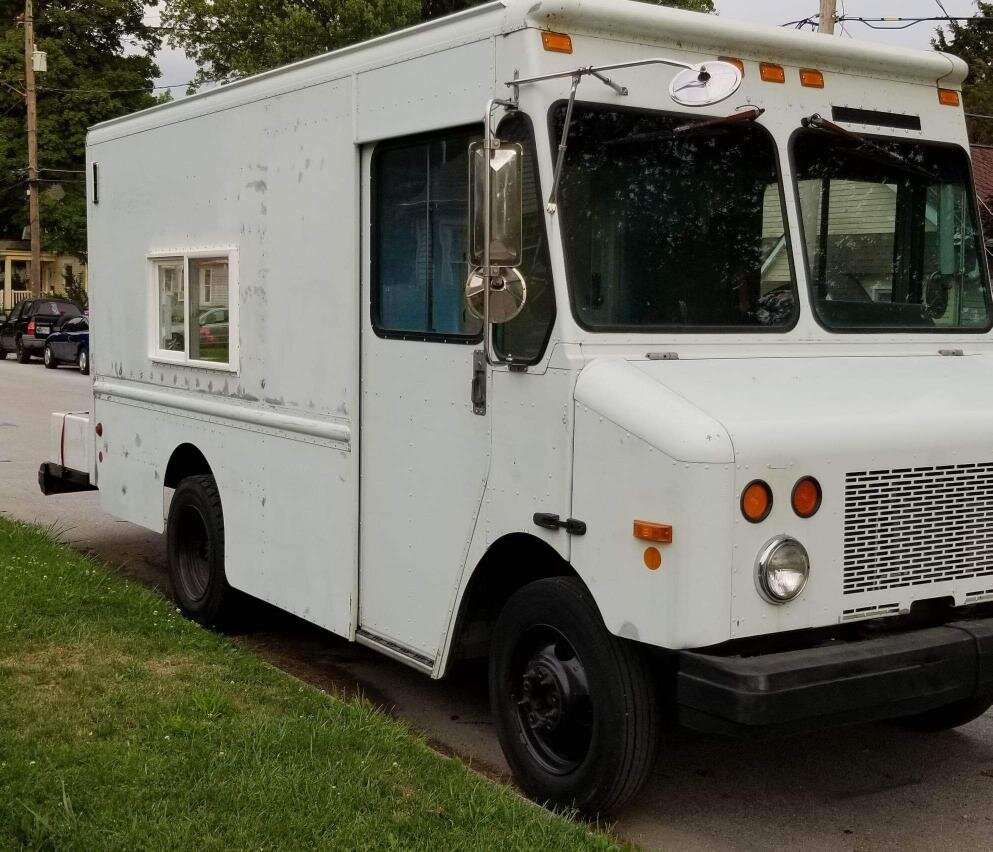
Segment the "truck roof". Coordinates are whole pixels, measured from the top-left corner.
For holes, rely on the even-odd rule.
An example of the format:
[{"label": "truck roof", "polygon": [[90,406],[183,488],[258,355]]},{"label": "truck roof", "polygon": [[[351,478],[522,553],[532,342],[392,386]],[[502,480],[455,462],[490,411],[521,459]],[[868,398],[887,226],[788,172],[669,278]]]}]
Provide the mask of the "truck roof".
[{"label": "truck roof", "polygon": [[[177,119],[176,111],[208,112],[210,100],[242,89],[244,102],[256,98],[252,90],[263,82],[310,69],[316,77],[326,78],[324,71],[366,70],[395,61],[398,56],[428,52],[490,35],[508,34],[528,27],[604,37],[632,43],[670,45],[681,50],[793,65],[805,65],[847,74],[956,88],[969,73],[965,61],[943,52],[896,47],[863,40],[845,39],[660,6],[636,0],[494,0],[469,9],[209,89],[184,98],[93,125],[91,133],[153,113],[171,113],[164,121]],[[407,41],[408,50],[401,50],[398,43]]]}]

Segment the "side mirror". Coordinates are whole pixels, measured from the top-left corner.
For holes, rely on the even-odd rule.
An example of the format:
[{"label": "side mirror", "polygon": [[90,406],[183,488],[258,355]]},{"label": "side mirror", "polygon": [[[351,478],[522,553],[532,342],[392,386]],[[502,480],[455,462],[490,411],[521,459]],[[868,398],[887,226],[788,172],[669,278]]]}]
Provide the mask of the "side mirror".
[{"label": "side mirror", "polygon": [[[487,213],[489,218],[489,263],[491,267],[517,267],[522,263],[523,201],[523,150],[521,145],[514,143],[500,143],[488,152],[481,141],[470,145],[470,206],[472,215],[471,252],[473,265],[480,267],[484,262]],[[490,203],[488,212],[485,205],[487,179],[490,186]]]}]

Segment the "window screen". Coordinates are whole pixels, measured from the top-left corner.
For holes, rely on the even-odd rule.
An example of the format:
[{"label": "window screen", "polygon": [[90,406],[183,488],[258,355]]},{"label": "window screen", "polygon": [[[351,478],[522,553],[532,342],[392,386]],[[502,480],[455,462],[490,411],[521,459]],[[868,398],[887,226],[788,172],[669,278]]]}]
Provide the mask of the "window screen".
[{"label": "window screen", "polygon": [[469,273],[468,146],[480,138],[480,132],[465,129],[388,144],[377,149],[373,162],[373,236],[372,315],[374,328],[388,336],[473,340],[478,339],[482,323],[469,314],[462,292]]},{"label": "window screen", "polygon": [[185,290],[182,258],[161,259],[155,262],[158,304],[158,327],[157,331],[158,349],[183,352],[185,348]]}]

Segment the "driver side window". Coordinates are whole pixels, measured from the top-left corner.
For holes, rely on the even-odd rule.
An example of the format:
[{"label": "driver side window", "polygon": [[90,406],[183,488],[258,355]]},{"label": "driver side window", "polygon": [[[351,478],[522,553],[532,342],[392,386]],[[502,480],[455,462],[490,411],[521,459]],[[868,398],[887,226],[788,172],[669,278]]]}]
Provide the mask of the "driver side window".
[{"label": "driver side window", "polygon": [[523,260],[520,270],[527,286],[527,300],[520,314],[512,320],[494,327],[494,346],[502,357],[512,356],[515,363],[535,364],[543,356],[555,319],[555,304],[541,192],[532,126],[529,117],[516,111],[499,125],[498,135],[502,140],[521,144],[524,150],[523,175]]}]

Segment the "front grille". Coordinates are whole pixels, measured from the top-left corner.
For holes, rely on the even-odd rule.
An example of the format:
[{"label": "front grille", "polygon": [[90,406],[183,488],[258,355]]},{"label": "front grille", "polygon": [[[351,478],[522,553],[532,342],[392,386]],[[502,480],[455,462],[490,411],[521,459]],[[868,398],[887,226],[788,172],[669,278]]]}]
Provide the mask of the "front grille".
[{"label": "front grille", "polygon": [[846,474],[843,588],[845,595],[993,575],[993,463],[968,464],[853,472]]}]

